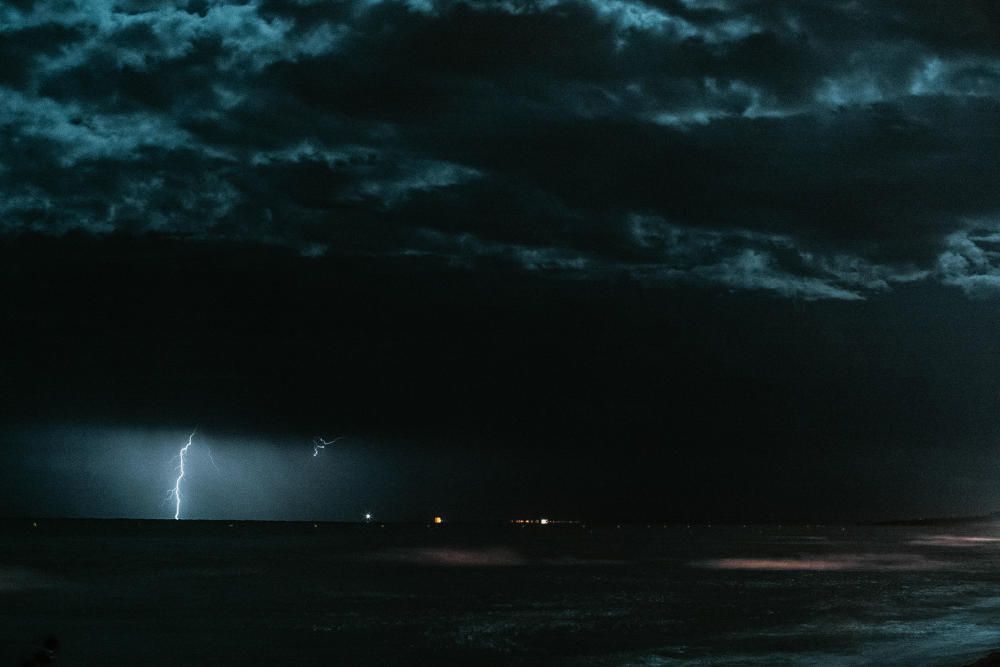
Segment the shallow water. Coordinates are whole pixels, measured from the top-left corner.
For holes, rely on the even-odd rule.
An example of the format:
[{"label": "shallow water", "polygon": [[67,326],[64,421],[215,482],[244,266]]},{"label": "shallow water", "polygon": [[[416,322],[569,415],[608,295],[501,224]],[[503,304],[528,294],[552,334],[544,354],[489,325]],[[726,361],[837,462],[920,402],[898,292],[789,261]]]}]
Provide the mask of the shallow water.
[{"label": "shallow water", "polygon": [[960,528],[816,527],[557,526],[273,524],[208,522],[88,521],[24,521],[0,524],[0,664],[16,664],[50,634],[60,639],[59,665],[330,664],[848,665],[871,664],[961,665],[1000,647],[1000,524]]}]

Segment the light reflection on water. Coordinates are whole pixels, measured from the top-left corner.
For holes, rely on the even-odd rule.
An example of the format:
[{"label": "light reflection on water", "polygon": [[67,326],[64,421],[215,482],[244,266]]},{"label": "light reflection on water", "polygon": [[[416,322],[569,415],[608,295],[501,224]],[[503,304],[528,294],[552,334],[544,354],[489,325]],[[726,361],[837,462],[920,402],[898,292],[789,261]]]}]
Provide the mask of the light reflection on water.
[{"label": "light reflection on water", "polygon": [[818,530],[821,534],[790,535],[789,529],[759,528],[741,538],[738,532],[714,539],[706,530],[695,539],[698,550],[717,550],[723,557],[692,559],[689,564],[693,569],[715,571],[722,580],[705,580],[705,587],[718,586],[742,597],[752,590],[760,594],[735,606],[751,611],[744,629],[732,626],[717,638],[714,655],[707,644],[688,648],[689,657],[659,655],[664,661],[657,663],[654,654],[633,657],[647,664],[802,665],[855,665],[864,664],[963,665],[1000,647],[1000,525],[983,525],[958,531],[927,528],[872,527]]},{"label": "light reflection on water", "polygon": [[[556,527],[449,526],[441,529],[410,526],[362,527],[161,523],[133,528],[72,528],[0,535],[0,648],[39,631],[56,631],[75,652],[67,664],[115,664],[116,650],[135,664],[172,665],[184,656],[180,649],[210,635],[214,641],[204,658],[225,661],[253,647],[248,657],[280,664],[392,664],[787,665],[962,665],[1000,648],[1000,525],[960,529],[877,527],[816,528]],[[110,640],[102,643],[88,639],[98,631]]]}]

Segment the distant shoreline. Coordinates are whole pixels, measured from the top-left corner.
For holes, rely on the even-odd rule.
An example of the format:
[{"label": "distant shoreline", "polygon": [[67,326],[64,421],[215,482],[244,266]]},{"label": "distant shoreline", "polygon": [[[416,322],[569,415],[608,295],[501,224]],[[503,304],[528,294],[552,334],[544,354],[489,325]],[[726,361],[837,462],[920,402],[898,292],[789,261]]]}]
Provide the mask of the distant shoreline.
[{"label": "distant shoreline", "polygon": [[912,519],[899,519],[877,522],[870,525],[885,526],[939,526],[972,525],[988,523],[1000,522],[1000,512],[993,512],[985,515],[969,516],[924,518]]},{"label": "distant shoreline", "polygon": [[948,526],[1000,524],[1000,511],[982,515],[911,518],[901,518],[877,521],[828,521],[820,522],[798,521],[739,522],[721,521],[717,522],[578,520],[553,520],[542,523],[537,520],[499,520],[493,519],[444,521],[437,525],[433,520],[376,520],[240,519],[209,519],[197,518],[177,520],[170,518],[86,517],[0,517],[0,529],[14,527],[39,527],[43,525],[89,525],[147,527],[163,524],[183,524],[190,527],[224,525],[231,528],[256,526],[318,528],[408,527],[485,526],[544,529],[548,530],[590,528],[658,528],[691,529],[722,528],[802,528]]}]

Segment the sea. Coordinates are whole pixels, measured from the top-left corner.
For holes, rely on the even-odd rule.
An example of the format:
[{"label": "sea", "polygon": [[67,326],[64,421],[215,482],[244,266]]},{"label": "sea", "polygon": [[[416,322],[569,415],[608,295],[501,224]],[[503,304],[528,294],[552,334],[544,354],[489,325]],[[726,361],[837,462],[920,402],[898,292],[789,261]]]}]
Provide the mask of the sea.
[{"label": "sea", "polygon": [[668,524],[347,523],[19,519],[0,522],[0,665],[498,665],[966,665],[1000,648],[1000,523],[892,526],[823,525],[719,526]]}]

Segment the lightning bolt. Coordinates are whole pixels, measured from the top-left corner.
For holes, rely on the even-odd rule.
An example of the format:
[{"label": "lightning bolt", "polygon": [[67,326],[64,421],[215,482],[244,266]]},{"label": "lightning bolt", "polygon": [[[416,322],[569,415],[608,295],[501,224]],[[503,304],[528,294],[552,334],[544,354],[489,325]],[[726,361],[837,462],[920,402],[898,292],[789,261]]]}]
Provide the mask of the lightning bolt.
[{"label": "lightning bolt", "polygon": [[210,448],[206,446],[206,452],[211,463],[213,467],[217,473],[221,473],[221,471],[215,460]]},{"label": "lightning bolt", "polygon": [[319,450],[324,448],[329,445],[331,445],[347,436],[340,436],[328,441],[317,435],[313,440],[313,448],[314,450],[313,457],[318,456]]},{"label": "lightning bolt", "polygon": [[168,497],[172,497],[175,501],[175,510],[174,519],[179,521],[181,509],[181,500],[180,489],[181,483],[185,476],[185,456],[188,450],[192,445],[196,430],[190,434],[187,442],[179,451],[178,457],[179,461],[178,470],[179,473],[173,489]]}]

